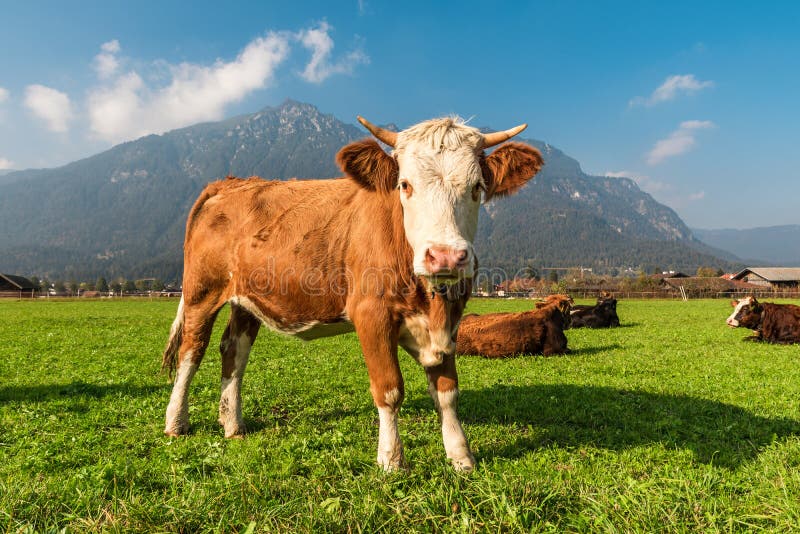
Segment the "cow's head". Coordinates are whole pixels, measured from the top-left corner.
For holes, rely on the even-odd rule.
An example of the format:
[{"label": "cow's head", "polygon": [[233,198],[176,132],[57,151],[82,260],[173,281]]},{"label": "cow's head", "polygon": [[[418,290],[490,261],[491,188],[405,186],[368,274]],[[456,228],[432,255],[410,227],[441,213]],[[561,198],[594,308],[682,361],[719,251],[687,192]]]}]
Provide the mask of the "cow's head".
[{"label": "cow's head", "polygon": [[614,327],[619,327],[620,323],[617,312],[617,300],[612,296],[599,301],[596,309],[609,318],[609,326]]},{"label": "cow's head", "polygon": [[571,312],[574,301],[569,295],[563,294],[555,294],[547,296],[543,301],[534,303],[537,310],[550,306],[552,306],[558,309],[564,321],[564,328],[569,328],[571,325]]},{"label": "cow's head", "polygon": [[746,297],[738,301],[735,300],[730,303],[734,308],[733,313],[728,318],[726,322],[730,327],[743,327],[758,331],[761,325],[761,318],[762,308],[760,303],[753,297]]},{"label": "cow's head", "polygon": [[508,139],[523,130],[526,124],[501,132],[482,134],[478,129],[465,125],[460,119],[444,118],[425,121],[398,133],[379,128],[359,116],[359,121],[377,138],[394,149],[390,156],[372,139],[346,145],[337,156],[337,161],[345,173],[364,187],[385,194],[398,194],[402,205],[405,234],[413,252],[413,265],[415,274],[434,279],[436,283],[450,283],[473,275],[474,253],[472,243],[477,230],[480,201],[514,193],[536,174],[544,163],[539,151],[525,144],[511,143],[502,146],[487,156],[483,151]]}]

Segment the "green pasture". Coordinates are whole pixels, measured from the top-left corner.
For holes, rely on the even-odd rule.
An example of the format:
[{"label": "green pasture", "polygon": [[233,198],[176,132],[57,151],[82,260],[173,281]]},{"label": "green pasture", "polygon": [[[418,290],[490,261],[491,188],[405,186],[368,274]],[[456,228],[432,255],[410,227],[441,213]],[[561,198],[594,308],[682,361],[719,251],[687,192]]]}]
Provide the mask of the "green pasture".
[{"label": "green pasture", "polygon": [[[355,334],[305,343],[262,330],[251,356],[243,390],[245,419],[250,432],[245,439],[225,440],[216,421],[220,370],[217,346],[228,312],[220,314],[211,347],[191,390],[191,435],[177,440],[162,436],[163,418],[172,384],[159,371],[161,353],[178,301],[0,301],[0,530],[11,532],[199,532],[409,532],[573,532],[792,531],[800,527],[800,348],[743,342],[749,331],[728,329],[723,322],[732,309],[727,301],[619,301],[620,329],[567,331],[571,355],[556,357],[525,356],[502,361],[462,356],[458,362],[462,392],[459,411],[478,464],[473,474],[458,474],[448,466],[423,371],[404,352],[400,356],[408,393],[399,419],[409,470],[386,474],[375,465],[378,424],[368,387],[368,380]],[[478,312],[528,309],[530,300],[472,300],[468,310]]]}]

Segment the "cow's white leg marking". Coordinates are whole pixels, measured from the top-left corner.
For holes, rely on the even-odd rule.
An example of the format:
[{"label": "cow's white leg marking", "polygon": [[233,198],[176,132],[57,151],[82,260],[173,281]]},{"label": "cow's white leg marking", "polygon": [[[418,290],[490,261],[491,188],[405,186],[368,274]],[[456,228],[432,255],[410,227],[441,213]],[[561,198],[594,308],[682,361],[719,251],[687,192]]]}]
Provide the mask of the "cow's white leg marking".
[{"label": "cow's white leg marking", "polygon": [[457,408],[458,388],[447,391],[438,391],[435,384],[429,380],[429,391],[440,418],[444,446],[447,458],[451,460],[455,469],[463,471],[470,471],[474,468],[475,460],[468,445],[466,437],[457,414]]},{"label": "cow's white leg marking", "polygon": [[165,427],[164,433],[170,436],[177,436],[187,434],[189,429],[188,402],[188,395],[189,387],[199,365],[192,361],[192,350],[184,354],[181,362],[176,371],[176,375],[173,388],[167,409]]},{"label": "cow's white leg marking", "polygon": [[377,463],[387,471],[393,471],[403,466],[403,451],[398,428],[398,412],[402,401],[400,393],[398,389],[393,389],[385,393],[384,398],[387,406],[379,406],[378,409],[380,423],[378,444]]},{"label": "cow's white leg marking", "polygon": [[245,427],[242,415],[241,387],[243,376],[249,357],[252,341],[246,334],[242,333],[237,336],[232,336],[227,340],[228,346],[235,345],[234,367],[229,377],[221,376],[221,393],[219,407],[219,422],[224,428],[226,438],[241,436],[245,434]]}]

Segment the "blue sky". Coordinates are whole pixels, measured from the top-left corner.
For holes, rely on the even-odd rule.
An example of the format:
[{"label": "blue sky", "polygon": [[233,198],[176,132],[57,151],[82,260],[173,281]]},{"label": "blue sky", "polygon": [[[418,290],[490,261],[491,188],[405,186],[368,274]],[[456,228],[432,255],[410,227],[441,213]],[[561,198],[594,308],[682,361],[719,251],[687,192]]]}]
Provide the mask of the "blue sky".
[{"label": "blue sky", "polygon": [[101,151],[118,142],[206,120],[213,120],[276,105],[288,97],[311,103],[349,123],[360,113],[376,123],[394,122],[402,127],[430,117],[453,113],[470,118],[473,125],[504,128],[527,121],[526,135],[551,143],[577,159],[588,173],[631,176],[658,200],[674,208],[691,227],[736,228],[800,223],[800,151],[795,147],[800,137],[800,2],[381,2],[365,0],[348,2],[40,2],[17,2],[3,5],[0,30],[0,168],[54,167]]}]

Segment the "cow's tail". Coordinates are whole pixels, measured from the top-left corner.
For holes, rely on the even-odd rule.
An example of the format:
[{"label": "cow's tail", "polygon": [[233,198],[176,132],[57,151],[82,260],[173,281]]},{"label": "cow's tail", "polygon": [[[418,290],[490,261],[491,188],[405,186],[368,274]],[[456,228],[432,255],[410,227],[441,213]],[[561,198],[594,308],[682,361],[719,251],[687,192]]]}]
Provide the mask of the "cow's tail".
[{"label": "cow's tail", "polygon": [[169,338],[163,353],[162,360],[162,372],[167,370],[171,379],[177,364],[177,359],[182,340],[182,336],[184,320],[184,299],[181,297],[177,313],[170,330]]}]

